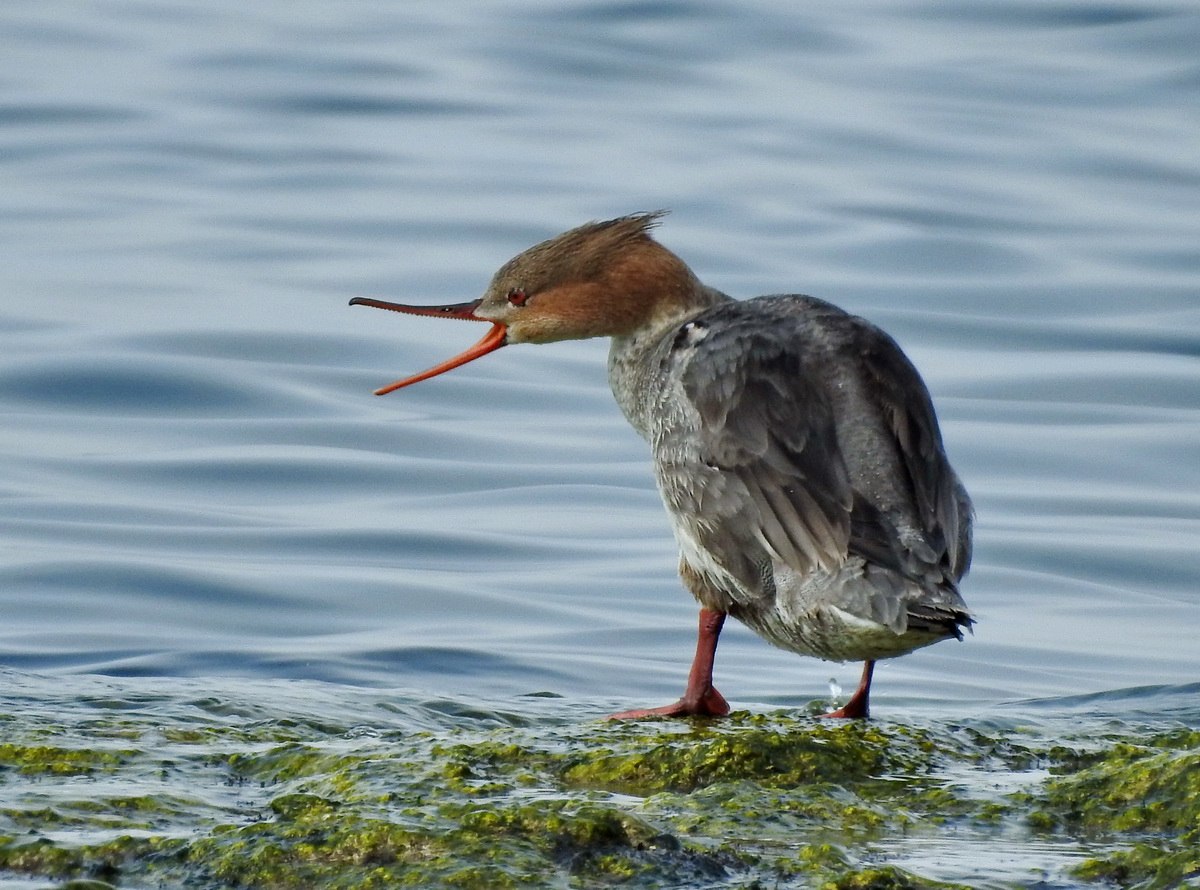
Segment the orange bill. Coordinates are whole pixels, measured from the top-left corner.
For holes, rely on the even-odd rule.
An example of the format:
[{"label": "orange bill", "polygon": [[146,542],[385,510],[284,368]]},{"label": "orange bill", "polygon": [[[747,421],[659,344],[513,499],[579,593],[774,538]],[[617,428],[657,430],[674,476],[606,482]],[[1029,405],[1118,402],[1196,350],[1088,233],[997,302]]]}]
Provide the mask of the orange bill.
[{"label": "orange bill", "polygon": [[[492,327],[482,339],[465,351],[423,372],[397,381],[375,391],[374,395],[382,395],[444,373],[476,359],[505,345],[506,339],[506,326],[491,321]],[[357,297],[350,300],[350,305],[363,305],[413,315],[440,317],[479,321],[490,321],[473,314],[481,301],[439,306],[417,306],[395,303],[363,297]]]}]

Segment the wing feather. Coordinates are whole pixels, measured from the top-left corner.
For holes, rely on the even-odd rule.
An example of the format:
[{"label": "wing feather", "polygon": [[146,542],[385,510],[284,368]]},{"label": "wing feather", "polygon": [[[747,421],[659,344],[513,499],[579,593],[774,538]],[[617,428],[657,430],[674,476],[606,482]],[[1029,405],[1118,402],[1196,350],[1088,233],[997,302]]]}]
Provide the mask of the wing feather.
[{"label": "wing feather", "polygon": [[702,548],[705,563],[735,580],[709,578],[738,602],[765,593],[764,566],[779,561],[801,575],[820,569],[835,572],[852,554],[924,585],[958,581],[971,562],[971,502],[946,459],[933,406],[922,379],[896,343],[881,330],[822,301],[796,296],[722,304],[693,319],[678,335],[665,358],[665,377],[676,382],[661,413],[665,425],[654,438],[660,486],[682,539]]},{"label": "wing feather", "polygon": [[674,356],[689,411],[657,441],[661,483],[677,524],[687,523],[687,533],[739,582],[745,596],[759,593],[764,560],[776,559],[804,575],[818,567],[832,570],[845,560],[850,534],[851,485],[838,445],[832,403],[820,384],[804,367],[803,343],[794,317],[783,327],[762,325],[762,317],[738,311],[739,304],[726,304],[692,324],[706,324],[705,335]]},{"label": "wing feather", "polygon": [[927,562],[944,564],[951,579],[957,582],[970,567],[972,506],[964,488],[945,456],[940,429],[928,391],[915,368],[891,338],[877,328],[859,320],[859,343],[863,370],[868,382],[866,391],[872,393],[881,415],[887,419],[925,541],[909,543],[914,555]]}]

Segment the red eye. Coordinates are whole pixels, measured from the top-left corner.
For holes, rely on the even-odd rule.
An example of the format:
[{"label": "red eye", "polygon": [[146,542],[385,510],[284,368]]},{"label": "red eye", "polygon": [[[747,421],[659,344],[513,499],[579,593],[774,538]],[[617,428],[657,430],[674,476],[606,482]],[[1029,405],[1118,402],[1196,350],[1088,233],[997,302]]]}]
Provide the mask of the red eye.
[{"label": "red eye", "polygon": [[525,305],[528,299],[527,295],[523,289],[519,288],[513,288],[508,292],[507,299],[511,305],[520,307]]}]

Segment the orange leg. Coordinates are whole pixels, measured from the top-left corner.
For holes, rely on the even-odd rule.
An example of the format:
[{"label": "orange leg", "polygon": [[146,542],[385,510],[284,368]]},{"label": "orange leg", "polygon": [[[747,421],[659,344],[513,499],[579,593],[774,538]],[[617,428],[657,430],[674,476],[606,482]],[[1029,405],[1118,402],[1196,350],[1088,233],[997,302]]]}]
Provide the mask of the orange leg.
[{"label": "orange leg", "polygon": [[821,716],[827,718],[842,718],[865,719],[869,717],[869,693],[875,662],[869,659],[865,663],[859,686],[846,704],[840,708]]},{"label": "orange leg", "polygon": [[686,689],[682,697],[673,704],[656,708],[631,710],[610,715],[608,719],[633,719],[650,717],[724,716],[730,712],[729,705],[712,684],[712,673],[717,643],[726,615],[722,612],[702,608],[699,615],[699,629],[695,656],[690,670]]}]

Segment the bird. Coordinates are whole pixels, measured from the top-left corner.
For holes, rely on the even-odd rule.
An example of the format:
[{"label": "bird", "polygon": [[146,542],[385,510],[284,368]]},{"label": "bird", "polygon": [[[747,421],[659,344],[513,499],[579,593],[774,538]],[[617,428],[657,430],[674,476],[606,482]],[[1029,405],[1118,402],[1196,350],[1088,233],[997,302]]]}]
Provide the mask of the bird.
[{"label": "bird", "polygon": [[726,716],[731,707],[712,682],[716,647],[728,615],[781,649],[830,661],[864,663],[860,683],[846,703],[820,717],[867,719],[874,664],[950,638],[962,640],[975,621],[958,588],[971,563],[973,510],[969,494],[948,461],[931,396],[919,373],[892,337],[870,322],[821,299],[801,294],[777,294],[738,300],[701,282],[689,266],[653,236],[665,210],[586,223],[524,250],[500,267],[479,300],[427,307],[356,296],[351,303],[409,314],[488,322],[492,326],[476,344],[451,359],[376,390],[379,396],[439,375],[508,345],[610,337],[607,372],[615,402],[652,452],[655,479],[678,545],[680,578],[700,606],[697,643],[684,694],[670,705],[617,712],[612,719]]}]

